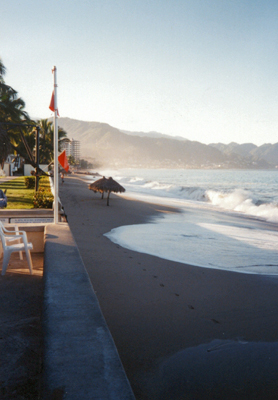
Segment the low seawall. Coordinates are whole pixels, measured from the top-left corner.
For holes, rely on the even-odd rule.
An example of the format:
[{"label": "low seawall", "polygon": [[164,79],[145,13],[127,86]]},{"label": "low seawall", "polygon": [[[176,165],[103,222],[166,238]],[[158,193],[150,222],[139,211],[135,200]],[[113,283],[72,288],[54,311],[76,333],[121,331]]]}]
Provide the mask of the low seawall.
[{"label": "low seawall", "polygon": [[45,232],[44,277],[44,298],[43,315],[44,341],[44,400],[52,399],[75,400],[79,399],[124,400],[135,400],[134,396],[122,365],[115,345],[100,309],[99,304],[73,237],[67,223],[46,225]]}]

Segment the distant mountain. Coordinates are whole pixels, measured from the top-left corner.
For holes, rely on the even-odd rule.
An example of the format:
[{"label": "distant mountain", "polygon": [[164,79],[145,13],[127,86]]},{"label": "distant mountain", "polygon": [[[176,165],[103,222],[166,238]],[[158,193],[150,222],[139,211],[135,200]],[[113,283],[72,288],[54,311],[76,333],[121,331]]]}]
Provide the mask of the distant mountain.
[{"label": "distant mountain", "polygon": [[120,130],[124,133],[129,135],[143,137],[162,138],[174,139],[179,140],[183,140],[181,141],[187,140],[186,138],[179,136],[173,136],[156,132],[155,131],[147,132],[132,132],[124,130]]},{"label": "distant mountain", "polygon": [[233,142],[227,145],[222,143],[212,144],[209,145],[216,148],[226,155],[230,156],[239,155],[243,157],[251,162],[255,163],[259,163],[263,160],[273,167],[278,165],[278,143],[274,144],[266,144],[259,146],[257,146],[251,143],[239,144]]},{"label": "distant mountain", "polygon": [[251,151],[257,148],[257,146],[251,143],[241,144],[241,145],[234,142],[231,142],[231,143],[227,145],[220,143],[214,144],[210,144],[210,146],[212,146],[218,149],[224,153],[229,155],[233,153],[240,154],[238,155],[244,156],[248,156]]},{"label": "distant mountain", "polygon": [[260,158],[261,158],[268,161],[270,163],[276,165],[278,165],[278,143],[274,144],[265,144],[256,148],[257,149],[253,149],[250,154],[255,157]]},{"label": "distant mountain", "polygon": [[[192,141],[182,138],[176,138],[155,132],[144,133],[142,132],[132,132],[122,131],[105,123],[80,121],[68,118],[59,118],[59,125],[67,132],[68,137],[80,141],[81,158],[88,158],[92,160],[95,166],[110,167],[165,168],[272,168],[276,163],[272,163],[256,154],[250,154],[257,151],[257,146],[250,144],[242,145],[232,144],[228,145],[220,144],[216,144],[206,145],[196,141]],[[275,152],[272,153],[273,159],[275,158]]]}]

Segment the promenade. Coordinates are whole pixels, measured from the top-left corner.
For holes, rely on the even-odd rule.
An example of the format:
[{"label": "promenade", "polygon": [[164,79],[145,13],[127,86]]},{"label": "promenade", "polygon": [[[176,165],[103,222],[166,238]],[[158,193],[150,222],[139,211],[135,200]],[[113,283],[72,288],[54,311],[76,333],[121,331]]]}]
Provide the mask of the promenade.
[{"label": "promenade", "polygon": [[18,253],[13,253],[11,257],[11,261],[5,276],[0,275],[0,302],[1,306],[0,317],[0,400],[38,399],[41,390],[42,372],[43,346],[42,317],[43,291],[43,253],[32,253],[33,267],[33,275],[30,275],[26,258],[21,261]]}]

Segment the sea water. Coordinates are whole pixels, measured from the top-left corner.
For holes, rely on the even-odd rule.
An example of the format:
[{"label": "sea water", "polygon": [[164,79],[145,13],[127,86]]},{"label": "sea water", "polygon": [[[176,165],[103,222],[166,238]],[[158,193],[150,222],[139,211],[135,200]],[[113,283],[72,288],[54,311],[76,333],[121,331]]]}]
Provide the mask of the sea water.
[{"label": "sea water", "polygon": [[163,213],[144,224],[132,225],[119,227],[104,235],[112,241],[126,248],[177,262],[208,268],[213,268],[248,273],[278,275],[278,171],[209,170],[137,169],[102,171],[102,175],[114,177],[126,190],[125,196],[149,202],[177,207],[181,212]]}]

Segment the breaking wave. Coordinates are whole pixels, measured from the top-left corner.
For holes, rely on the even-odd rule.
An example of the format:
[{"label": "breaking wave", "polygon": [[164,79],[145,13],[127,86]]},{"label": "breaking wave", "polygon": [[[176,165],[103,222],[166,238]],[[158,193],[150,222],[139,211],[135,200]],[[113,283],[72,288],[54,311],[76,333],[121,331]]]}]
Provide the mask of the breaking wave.
[{"label": "breaking wave", "polygon": [[278,222],[278,206],[277,201],[268,201],[264,197],[260,198],[249,190],[243,189],[223,190],[207,189],[200,187],[195,187],[164,183],[157,181],[146,180],[138,177],[132,178],[128,178],[118,177],[118,180],[126,187],[128,191],[136,192],[142,194],[162,197],[173,198],[181,200],[206,203],[222,209],[234,211],[258,217],[270,222]]},{"label": "breaking wave", "polygon": [[138,175],[132,174],[136,171],[129,170],[125,170],[123,174],[119,174],[119,171],[110,171],[106,173],[111,175],[125,187],[127,192],[148,196],[155,196],[159,198],[169,198],[187,202],[200,202],[214,207],[246,214],[271,222],[278,222],[278,172],[250,171],[201,171],[161,170],[137,170]]}]

